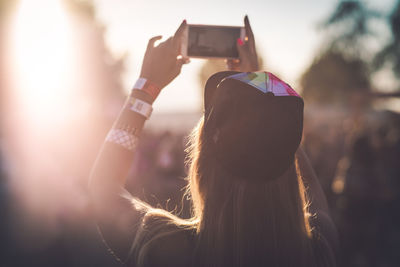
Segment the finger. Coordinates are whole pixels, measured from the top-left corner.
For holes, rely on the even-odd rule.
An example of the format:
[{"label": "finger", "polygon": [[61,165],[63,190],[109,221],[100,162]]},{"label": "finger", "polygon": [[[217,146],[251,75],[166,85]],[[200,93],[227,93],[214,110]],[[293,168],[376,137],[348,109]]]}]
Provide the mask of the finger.
[{"label": "finger", "polygon": [[153,37],[149,40],[148,44],[147,49],[152,48],[154,47],[154,43],[162,38],[162,36],[160,35],[158,36]]},{"label": "finger", "polygon": [[249,56],[250,49],[249,42],[244,42],[239,39],[238,38],[237,44],[237,48],[239,55],[239,59],[243,61],[244,59],[244,61],[248,60]]},{"label": "finger", "polygon": [[191,62],[189,57],[183,57],[182,55],[178,55],[177,58],[178,62],[180,59],[183,63],[184,64],[189,64]]},{"label": "finger", "polygon": [[185,29],[185,28],[187,25],[186,20],[183,20],[176,32],[175,31],[174,37],[180,37],[183,33]]},{"label": "finger", "polygon": [[174,75],[173,73],[174,78],[180,74],[183,64],[185,64],[185,62],[184,58],[179,58],[181,59],[178,59],[173,69]]},{"label": "finger", "polygon": [[237,46],[237,47],[239,55],[239,59],[241,60],[240,67],[241,71],[255,71],[259,69],[257,54],[254,49],[252,49],[251,45],[249,42],[245,42],[241,45],[238,41]]},{"label": "finger", "polygon": [[232,59],[226,59],[225,61],[227,69],[230,70],[231,70],[231,68],[233,64]]},{"label": "finger", "polygon": [[166,41],[161,44],[160,43],[160,47],[164,47],[162,48],[166,50],[164,50],[166,55],[171,55],[169,56],[175,57],[179,55],[178,51],[175,46],[174,43],[174,37],[171,37],[166,40]]},{"label": "finger", "polygon": [[227,66],[228,68],[228,70],[233,71],[240,71],[240,63],[233,63]]},{"label": "finger", "polygon": [[248,42],[243,42],[243,40],[239,38],[238,37],[236,45],[238,52],[240,61],[241,60],[247,59],[246,58],[246,51],[248,48]]},{"label": "finger", "polygon": [[183,35],[184,32],[187,26],[186,20],[183,20],[183,21],[177,30],[174,35],[174,48],[179,51],[180,46],[182,41]]},{"label": "finger", "polygon": [[243,42],[239,37],[237,40],[236,46],[239,53],[239,58],[243,58],[241,57],[248,47],[249,43],[247,42]]},{"label": "finger", "polygon": [[167,57],[171,59],[177,55],[174,50],[172,43],[173,39],[173,37],[171,37],[166,40],[160,43],[156,46],[154,48],[165,57]]},{"label": "finger", "polygon": [[184,58],[179,58],[178,60],[177,58],[176,68],[180,69],[181,68],[183,64],[187,64],[186,61],[186,59]]},{"label": "finger", "polygon": [[240,63],[240,60],[239,59],[235,59],[229,58],[231,59],[226,59],[225,63],[226,62],[228,64],[236,64]]},{"label": "finger", "polygon": [[246,15],[244,19],[245,28],[246,34],[249,39],[250,40],[254,41],[254,34],[253,34],[251,26],[249,20],[248,16]]},{"label": "finger", "polygon": [[183,57],[182,56],[183,64],[189,64],[191,61],[189,57]]},{"label": "finger", "polygon": [[248,38],[248,42],[253,46],[255,47],[255,43],[254,36],[249,20],[248,16],[246,15],[244,19],[245,27],[246,34]]},{"label": "finger", "polygon": [[170,47],[172,43],[173,39],[173,37],[169,37],[168,39],[163,42],[162,42],[156,47],[168,47],[166,46]]},{"label": "finger", "polygon": [[238,71],[240,68],[240,60],[238,59],[227,59],[226,62],[228,71],[229,70]]}]

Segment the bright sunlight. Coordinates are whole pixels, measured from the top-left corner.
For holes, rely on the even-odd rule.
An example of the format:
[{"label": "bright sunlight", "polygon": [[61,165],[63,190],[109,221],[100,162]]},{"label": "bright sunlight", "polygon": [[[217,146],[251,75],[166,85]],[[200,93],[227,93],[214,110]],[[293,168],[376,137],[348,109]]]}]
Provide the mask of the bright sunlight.
[{"label": "bright sunlight", "polygon": [[31,118],[44,123],[55,119],[55,115],[60,116],[59,111],[65,110],[62,105],[66,105],[64,100],[68,93],[68,83],[70,79],[69,73],[72,67],[72,62],[73,42],[70,22],[66,11],[61,0],[39,0],[35,1],[27,0],[21,0],[19,6],[14,26],[13,37],[13,57],[15,64],[14,70],[18,89],[17,96],[24,106],[25,111],[30,112]]}]

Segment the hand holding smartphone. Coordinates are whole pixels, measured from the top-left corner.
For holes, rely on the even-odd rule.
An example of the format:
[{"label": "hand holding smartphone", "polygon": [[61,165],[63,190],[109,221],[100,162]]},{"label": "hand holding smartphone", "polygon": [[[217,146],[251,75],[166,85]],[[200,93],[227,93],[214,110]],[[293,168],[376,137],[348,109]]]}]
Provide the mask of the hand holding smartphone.
[{"label": "hand holding smartphone", "polygon": [[182,49],[181,53],[183,57],[208,58],[216,58],[235,59],[239,58],[239,53],[237,47],[237,41],[239,38],[244,41],[245,35],[245,28],[243,27],[226,26],[204,25],[198,25],[188,24],[183,34],[181,49]]}]

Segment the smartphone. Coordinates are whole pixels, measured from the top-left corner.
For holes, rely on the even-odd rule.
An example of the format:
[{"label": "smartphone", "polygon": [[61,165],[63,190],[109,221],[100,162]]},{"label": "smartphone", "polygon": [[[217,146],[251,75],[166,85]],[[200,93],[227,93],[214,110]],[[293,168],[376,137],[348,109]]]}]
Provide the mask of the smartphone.
[{"label": "smartphone", "polygon": [[198,25],[188,24],[184,33],[181,54],[186,57],[205,58],[230,58],[234,59],[239,57],[237,46],[237,39],[240,38],[244,41],[245,31],[244,27],[225,26],[205,25]]}]

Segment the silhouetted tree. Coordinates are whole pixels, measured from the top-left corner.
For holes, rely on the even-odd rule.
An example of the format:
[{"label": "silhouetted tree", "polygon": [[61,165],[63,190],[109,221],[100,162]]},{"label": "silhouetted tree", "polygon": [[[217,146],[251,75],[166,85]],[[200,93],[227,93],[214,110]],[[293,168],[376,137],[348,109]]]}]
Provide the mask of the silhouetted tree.
[{"label": "silhouetted tree", "polygon": [[388,44],[377,54],[375,58],[374,65],[375,69],[381,69],[385,64],[389,64],[392,68],[395,75],[400,79],[400,1],[397,1],[396,5],[388,19],[392,36]]},{"label": "silhouetted tree", "polygon": [[377,38],[378,33],[373,31],[369,25],[374,20],[379,20],[384,16],[380,13],[367,7],[363,1],[355,0],[343,0],[338,2],[337,7],[322,25],[325,35],[325,39],[323,45],[310,66],[301,77],[301,84],[304,96],[307,101],[322,104],[334,103],[349,104],[351,92],[367,92],[371,90],[370,86],[371,82],[371,63],[376,51],[372,51],[368,41],[372,38]]},{"label": "silhouetted tree", "polygon": [[341,53],[330,50],[315,59],[309,68],[305,72],[301,78],[300,84],[303,89],[303,95],[306,101],[310,103],[324,104],[339,104],[344,105],[349,103],[351,93],[359,91],[364,92],[368,92],[370,88],[368,69],[365,63],[361,59],[347,58]]},{"label": "silhouetted tree", "polygon": [[[400,0],[396,1],[393,9],[390,14],[384,14],[373,9],[368,8],[367,4],[363,1],[357,0],[341,0],[338,4],[331,16],[322,25],[324,30],[328,30],[329,34],[327,40],[327,50],[332,50],[342,53],[347,57],[359,58],[365,61],[372,71],[376,71],[386,67],[392,70],[395,76],[400,80]],[[386,44],[381,48],[374,50],[368,47],[370,40],[379,40],[382,36],[370,26],[376,21],[386,22],[390,30],[391,35]]]},{"label": "silhouetted tree", "polygon": [[349,1],[345,0],[339,2],[336,8],[326,21],[323,23],[322,27],[324,31],[328,31],[328,35],[327,50],[339,51],[351,57],[368,57],[370,52],[366,41],[371,37],[376,37],[378,34],[369,27],[369,23],[373,20],[379,19],[383,17],[380,13],[372,9],[369,9],[363,1],[355,0]]}]

